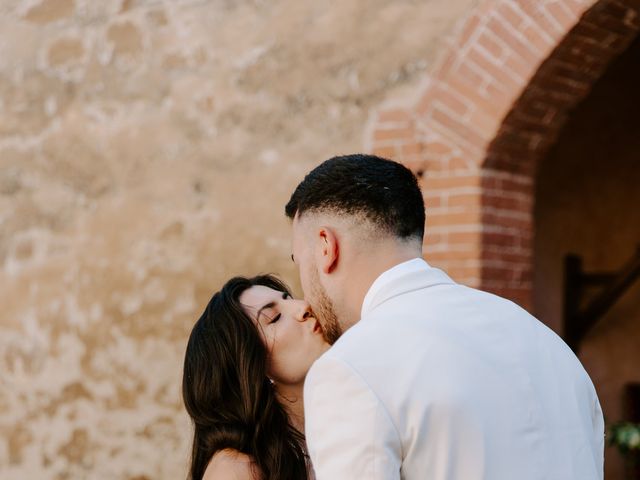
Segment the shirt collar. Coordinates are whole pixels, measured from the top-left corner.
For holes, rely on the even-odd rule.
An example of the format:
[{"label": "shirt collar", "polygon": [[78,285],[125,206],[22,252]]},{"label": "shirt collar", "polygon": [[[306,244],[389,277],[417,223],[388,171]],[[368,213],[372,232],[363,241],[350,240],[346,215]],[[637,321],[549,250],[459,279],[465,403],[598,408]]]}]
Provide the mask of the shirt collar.
[{"label": "shirt collar", "polygon": [[[424,271],[431,268],[427,262],[421,258],[415,258],[398,264],[387,270],[377,277],[369,289],[364,299],[361,310],[361,319],[379,303],[376,299],[382,291],[391,284],[395,283],[401,278],[416,272]],[[451,280],[443,274],[450,283]]]}]

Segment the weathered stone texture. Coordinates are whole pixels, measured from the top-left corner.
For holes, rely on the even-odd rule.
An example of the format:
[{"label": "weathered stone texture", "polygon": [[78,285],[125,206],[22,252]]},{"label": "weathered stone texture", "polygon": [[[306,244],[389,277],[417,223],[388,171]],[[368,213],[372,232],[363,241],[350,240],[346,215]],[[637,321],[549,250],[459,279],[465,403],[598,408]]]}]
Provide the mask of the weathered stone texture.
[{"label": "weathered stone texture", "polygon": [[29,8],[24,16],[25,20],[39,24],[44,24],[56,21],[72,15],[74,11],[74,0],[42,0],[42,1],[33,5]]},{"label": "weathered stone texture", "polygon": [[0,303],[0,477],[9,479],[118,478],[184,478],[188,455],[190,428],[180,400],[182,358],[188,331],[213,291],[231,274],[275,271],[296,284],[289,258],[288,225],[281,212],[291,190],[307,170],[330,155],[361,150],[364,124],[371,108],[425,76],[445,35],[474,0],[393,1],[389,0],[348,0],[329,3],[293,0],[268,2],[112,0],[6,0],[0,3]]}]

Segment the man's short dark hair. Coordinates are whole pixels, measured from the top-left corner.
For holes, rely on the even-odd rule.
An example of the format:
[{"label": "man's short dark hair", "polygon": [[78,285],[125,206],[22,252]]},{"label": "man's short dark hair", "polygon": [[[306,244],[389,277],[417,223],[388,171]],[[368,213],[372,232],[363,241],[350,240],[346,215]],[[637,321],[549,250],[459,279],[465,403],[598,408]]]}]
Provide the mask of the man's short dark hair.
[{"label": "man's short dark hair", "polygon": [[307,212],[327,212],[339,215],[362,215],[377,227],[401,239],[416,238],[422,239],[424,234],[425,216],[423,197],[415,176],[409,169],[399,163],[372,155],[354,154],[343,156],[337,156],[325,161],[310,172],[296,188],[285,208],[286,215],[292,219]]}]

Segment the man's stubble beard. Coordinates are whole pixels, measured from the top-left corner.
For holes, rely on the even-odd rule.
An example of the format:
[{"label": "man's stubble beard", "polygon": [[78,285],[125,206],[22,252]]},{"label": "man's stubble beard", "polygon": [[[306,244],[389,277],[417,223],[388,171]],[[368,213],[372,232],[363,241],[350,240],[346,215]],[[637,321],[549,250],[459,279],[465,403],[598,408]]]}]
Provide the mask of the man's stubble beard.
[{"label": "man's stubble beard", "polygon": [[319,281],[319,275],[317,269],[312,269],[311,280],[311,295],[310,299],[312,308],[315,316],[318,320],[322,328],[322,333],[326,342],[332,345],[336,342],[343,332],[337,317],[333,303],[326,291]]}]

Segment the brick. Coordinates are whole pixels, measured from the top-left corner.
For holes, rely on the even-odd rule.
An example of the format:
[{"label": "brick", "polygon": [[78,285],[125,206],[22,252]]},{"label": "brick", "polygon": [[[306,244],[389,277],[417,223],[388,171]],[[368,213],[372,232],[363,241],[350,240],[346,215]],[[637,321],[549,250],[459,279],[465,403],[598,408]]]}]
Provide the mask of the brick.
[{"label": "brick", "polygon": [[504,195],[484,195],[482,199],[482,206],[492,207],[503,210],[507,210],[523,212],[530,212],[532,208],[532,203],[525,197],[521,198],[502,194]]},{"label": "brick", "polygon": [[[460,282],[464,279],[471,279],[475,280],[480,277],[481,271],[480,267],[468,266],[470,267],[451,267],[446,269],[447,274],[455,280]],[[429,261],[429,258],[426,259]]]},{"label": "brick", "polygon": [[464,193],[462,194],[455,194],[449,195],[448,200],[448,206],[453,207],[464,206],[477,207],[481,205],[482,199],[481,195],[477,194],[470,194]]},{"label": "brick", "polygon": [[516,79],[505,70],[503,65],[498,65],[487,58],[485,54],[477,48],[473,47],[468,54],[468,59],[479,68],[488,73],[494,81],[497,81],[511,91],[517,90],[522,87],[523,79]]},{"label": "brick", "polygon": [[581,40],[574,39],[570,48],[558,50],[554,56],[558,61],[580,66],[581,71],[585,72],[591,78],[598,78],[608,65],[609,57],[595,56],[599,53],[592,50],[590,45]]},{"label": "brick", "polygon": [[532,256],[530,253],[523,251],[511,251],[501,247],[497,249],[488,247],[495,247],[492,245],[484,245],[484,238],[483,241],[483,247],[481,255],[481,260],[492,261],[501,261],[520,264],[523,265],[529,265],[532,261]]},{"label": "brick", "polygon": [[398,122],[410,122],[411,118],[410,114],[406,110],[398,109],[393,109],[391,110],[385,110],[379,113],[378,120],[380,123],[389,122],[393,123]]},{"label": "brick", "polygon": [[531,250],[533,247],[533,240],[530,236],[521,235],[519,238],[519,245],[520,249],[525,250]]},{"label": "brick", "polygon": [[548,91],[550,95],[560,95],[575,103],[579,99],[580,99],[589,92],[591,85],[585,82],[581,83],[558,76],[546,75],[536,79],[537,85]]},{"label": "brick", "polygon": [[458,50],[456,49],[452,50],[450,49],[445,57],[444,57],[435,66],[433,74],[434,74],[434,78],[444,78],[451,73],[454,67],[459,59]]},{"label": "brick", "polygon": [[517,3],[509,1],[504,1],[497,7],[497,12],[502,18],[505,21],[509,24],[515,29],[519,30],[523,27],[526,22],[526,15],[516,7]]},{"label": "brick", "polygon": [[403,165],[404,165],[411,170],[417,175],[418,172],[421,172],[421,176],[424,172],[425,168],[425,162],[421,160],[407,160],[403,158],[402,161]]},{"label": "brick", "polygon": [[445,191],[449,192],[454,191],[457,189],[462,189],[480,192],[480,175],[452,176],[445,176],[437,177],[426,175],[425,182],[425,186],[428,190],[439,191]]},{"label": "brick", "polygon": [[422,152],[423,146],[420,142],[413,142],[412,143],[402,144],[400,148],[401,155],[404,156],[414,155],[418,155]]},{"label": "brick", "polygon": [[544,123],[541,118],[531,117],[526,115],[518,109],[516,109],[510,114],[509,118],[505,121],[505,125],[508,125],[516,131],[521,139],[527,144],[527,150],[533,150],[532,144],[537,144],[540,138],[543,138],[554,134],[555,130],[548,123]]},{"label": "brick", "polygon": [[462,141],[478,147],[483,147],[487,141],[483,138],[471,128],[463,122],[455,118],[441,109],[435,108],[434,109],[431,115],[434,122],[435,123],[440,125],[444,131],[452,133]]},{"label": "brick", "polygon": [[410,139],[414,137],[415,133],[414,129],[410,128],[391,128],[387,129],[378,129],[374,131],[373,137],[374,141],[395,140],[403,140]]},{"label": "brick", "polygon": [[[615,1],[608,1],[603,6],[603,12],[608,16],[614,19],[617,19],[627,26],[632,27],[637,27],[639,14],[638,10],[634,10],[630,5],[625,5]],[[640,8],[639,4],[637,8]]]},{"label": "brick", "polygon": [[448,172],[449,168],[448,163],[446,159],[435,157],[437,158],[430,157],[426,157],[426,171],[430,173],[439,173]]},{"label": "brick", "polygon": [[490,173],[488,175],[489,170],[484,170],[483,175],[481,179],[481,184],[484,193],[488,190],[502,190],[502,181],[503,183],[502,175],[498,176]]},{"label": "brick", "polygon": [[[636,8],[629,8],[624,15],[623,22],[627,25],[636,29],[640,29],[640,3],[637,2]],[[624,8],[626,6],[620,4],[616,2],[610,2],[610,6],[614,4],[620,6]]]},{"label": "brick", "polygon": [[586,2],[578,0],[570,0],[565,2],[567,9],[574,15],[578,18],[584,13],[586,6]]},{"label": "brick", "polygon": [[471,115],[469,119],[469,123],[474,126],[477,132],[484,138],[494,138],[500,126],[501,122],[499,117],[487,115],[483,110],[476,110]]},{"label": "brick", "polygon": [[487,152],[486,161],[486,165],[496,169],[503,169],[507,171],[517,168],[517,164],[533,160],[533,152],[529,150],[529,144],[528,142],[523,145],[519,145],[512,143],[503,141],[502,136],[498,136],[491,146],[491,150]]},{"label": "brick", "polygon": [[507,178],[502,180],[502,186],[504,191],[517,192],[524,195],[529,196],[533,196],[533,190],[534,186],[532,180],[527,183],[517,180],[513,178]]},{"label": "brick", "polygon": [[448,242],[451,244],[474,244],[479,243],[482,237],[481,232],[451,232],[448,236]]},{"label": "brick", "polygon": [[633,36],[627,36],[625,37],[616,35],[612,35],[608,43],[608,47],[614,52],[614,56],[620,53],[626,49],[633,39]]},{"label": "brick", "polygon": [[636,29],[632,26],[624,23],[624,17],[617,17],[612,15],[606,14],[600,14],[597,19],[597,23],[599,27],[608,31],[608,32],[617,34],[624,37],[634,36]]},{"label": "brick", "polygon": [[481,47],[490,55],[495,59],[499,61],[503,60],[507,53],[507,47],[501,42],[496,40],[491,33],[487,30],[486,30],[478,37],[477,44]]},{"label": "brick", "polygon": [[487,266],[483,266],[482,271],[482,275],[487,277],[493,279],[494,281],[499,279],[507,281],[507,283],[511,283],[513,281],[518,279],[518,274],[520,265],[516,264],[511,265],[513,266],[495,267]]},{"label": "brick", "polygon": [[575,14],[565,6],[563,1],[557,1],[546,4],[542,7],[560,26],[565,31],[567,31],[575,25],[578,20],[578,16]]},{"label": "brick", "polygon": [[431,153],[434,153],[440,155],[446,155],[452,153],[452,147],[449,145],[442,142],[430,142],[424,145],[424,151]]},{"label": "brick", "polygon": [[480,20],[477,15],[472,15],[466,22],[463,27],[461,33],[458,38],[457,42],[459,47],[465,46],[474,35],[476,31],[480,25]]},{"label": "brick", "polygon": [[544,74],[540,76],[553,76],[559,78],[571,80],[575,82],[582,83],[587,82],[592,83],[598,79],[598,75],[590,70],[585,69],[583,64],[577,64],[560,60],[553,59],[545,63]]},{"label": "brick", "polygon": [[532,227],[532,218],[518,218],[504,214],[512,212],[506,212],[488,211],[484,208],[481,215],[482,224],[486,226],[492,225],[493,226],[499,225],[508,228],[516,229],[523,232],[530,231]]},{"label": "brick", "polygon": [[530,26],[523,30],[523,34],[531,46],[533,46],[539,53],[543,55],[547,55],[551,49],[555,46],[555,42],[547,36],[541,34],[538,26]]},{"label": "brick", "polygon": [[517,236],[512,234],[504,233],[497,233],[494,232],[490,233],[484,233],[482,239],[483,245],[489,245],[503,247],[517,247],[519,243]]},{"label": "brick", "polygon": [[607,40],[610,34],[610,32],[596,23],[586,20],[579,23],[572,30],[571,34],[574,41],[581,40],[589,45],[591,50],[595,52],[599,55],[606,54],[607,50],[600,45]]},{"label": "brick", "polygon": [[498,82],[492,81],[484,87],[484,93],[487,99],[490,101],[502,104],[512,103],[512,102],[518,95],[519,91],[511,91],[505,86]]},{"label": "brick", "polygon": [[454,74],[459,78],[465,83],[473,86],[477,88],[485,84],[491,80],[491,76],[478,71],[470,67],[466,61],[460,64],[459,64]]},{"label": "brick", "polygon": [[510,125],[511,118],[507,118],[503,124],[500,131],[500,135],[494,139],[493,144],[495,147],[499,147],[503,151],[519,152],[522,150],[527,150],[529,147],[529,139],[526,131],[523,131]]},{"label": "brick", "polygon": [[535,173],[537,163],[541,156],[530,152],[524,152],[517,157],[511,157],[508,162],[501,167],[500,168],[506,171],[519,174],[526,174],[531,175]]},{"label": "brick", "polygon": [[503,286],[496,288],[491,288],[483,277],[480,288],[510,300],[516,303],[530,312],[532,303],[530,298],[531,296],[531,287],[521,289]]},{"label": "brick", "polygon": [[473,102],[453,93],[446,88],[440,87],[435,92],[435,101],[440,103],[448,110],[461,116],[466,115],[472,108]]},{"label": "brick", "polygon": [[538,1],[531,1],[527,2],[522,2],[521,5],[523,9],[528,15],[529,20],[539,27],[539,31],[550,38],[550,40],[556,42],[566,33],[557,23],[553,22],[545,15],[541,9],[542,3]]},{"label": "brick", "polygon": [[431,246],[441,244],[445,244],[447,241],[447,235],[426,232],[424,239],[424,244],[427,245]]},{"label": "brick", "polygon": [[434,226],[453,225],[457,225],[480,224],[480,212],[479,211],[449,212],[440,214],[434,213],[428,216],[427,223],[428,227]]},{"label": "brick", "polygon": [[471,245],[466,249],[456,249],[448,248],[444,250],[438,250],[432,249],[429,258],[434,261],[438,261],[457,262],[469,260],[476,260],[479,256],[479,249],[477,245]]},{"label": "brick", "polygon": [[517,35],[512,32],[501,22],[494,18],[489,21],[489,27],[495,35],[507,44],[513,52],[517,53],[524,61],[535,64],[539,64],[540,60],[539,55],[521,40]]},{"label": "brick", "polygon": [[546,126],[551,124],[554,119],[558,116],[558,111],[556,107],[543,102],[533,101],[525,102],[514,111],[514,116],[526,118]]},{"label": "brick", "polygon": [[396,148],[392,146],[377,146],[373,148],[373,154],[384,158],[390,159],[394,159],[399,157],[398,152]]},{"label": "brick", "polygon": [[[530,197],[530,188],[534,185],[530,178],[530,182],[523,181],[521,176],[512,175],[508,173],[499,178],[499,188],[490,188],[489,186],[485,186],[483,193],[487,196],[493,196],[497,195],[504,196],[508,196],[517,198],[524,197]],[[496,183],[495,180],[490,183]],[[485,185],[483,181],[483,186]]]},{"label": "brick", "polygon": [[527,163],[534,163],[533,153],[519,149],[510,148],[509,151],[505,151],[505,147],[495,147],[487,153],[485,164],[486,168],[493,168],[516,173],[520,173],[526,170]]},{"label": "brick", "polygon": [[448,164],[449,170],[454,171],[465,171],[469,169],[470,164],[479,164],[479,159],[474,158],[478,156],[474,155],[464,155],[466,156],[455,155],[448,160]]},{"label": "brick", "polygon": [[444,205],[444,197],[441,195],[430,195],[428,196],[424,196],[423,199],[424,197],[425,206],[427,210],[427,214],[429,214],[429,209],[431,208],[435,208],[440,207]]},{"label": "brick", "polygon": [[560,111],[574,107],[580,98],[573,94],[563,91],[565,85],[556,85],[556,86],[545,91],[544,90],[544,95],[541,96],[541,101],[550,103],[554,103]]},{"label": "brick", "polygon": [[506,113],[506,109],[512,105],[508,98],[506,102],[495,101],[500,99],[491,99],[484,95],[479,85],[470,85],[460,77],[456,75],[455,77],[448,79],[448,85],[461,95],[470,100],[474,103],[476,111],[481,110],[487,114],[492,116],[501,117]]}]

